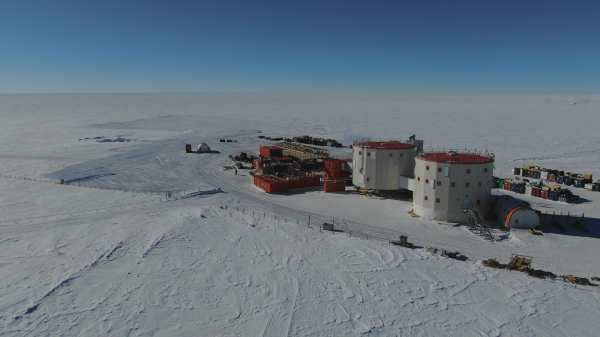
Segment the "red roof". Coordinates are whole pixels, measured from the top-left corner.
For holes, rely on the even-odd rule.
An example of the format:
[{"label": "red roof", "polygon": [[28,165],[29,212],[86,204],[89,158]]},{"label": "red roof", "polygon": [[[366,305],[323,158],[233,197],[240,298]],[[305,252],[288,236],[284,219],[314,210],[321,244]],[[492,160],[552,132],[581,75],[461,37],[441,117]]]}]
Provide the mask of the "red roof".
[{"label": "red roof", "polygon": [[365,142],[359,143],[356,145],[372,149],[410,149],[415,147],[417,145],[410,143],[406,143],[398,141],[369,141]]},{"label": "red roof", "polygon": [[494,162],[494,157],[492,156],[473,153],[463,152],[455,152],[451,151],[449,152],[438,152],[426,153],[420,156],[421,159],[428,161],[436,162],[440,163],[463,164],[481,164],[490,163]]}]

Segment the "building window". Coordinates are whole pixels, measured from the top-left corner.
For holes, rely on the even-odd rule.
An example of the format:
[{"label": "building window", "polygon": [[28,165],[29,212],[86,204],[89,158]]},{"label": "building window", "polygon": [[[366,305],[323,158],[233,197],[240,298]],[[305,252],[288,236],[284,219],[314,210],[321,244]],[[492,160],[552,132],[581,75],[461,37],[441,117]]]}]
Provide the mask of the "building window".
[{"label": "building window", "polygon": [[456,183],[455,182],[451,182],[451,187],[455,187],[456,185]]},{"label": "building window", "polygon": [[437,172],[442,172],[442,168],[440,167],[438,167],[437,170]]},{"label": "building window", "polygon": [[427,164],[426,169],[427,170],[431,169],[430,168]]},{"label": "building window", "polygon": [[468,182],[466,182],[465,185],[466,188],[469,188],[470,187],[470,183]]},{"label": "building window", "polygon": [[471,173],[471,169],[466,169],[466,174],[470,174]]},{"label": "building window", "polygon": [[428,200],[428,196],[424,196],[424,200],[427,201]]},{"label": "building window", "polygon": [[437,183],[437,186],[441,186],[442,184],[442,182],[438,180],[436,183]]},{"label": "building window", "polygon": [[440,203],[440,198],[436,198],[436,203]]}]

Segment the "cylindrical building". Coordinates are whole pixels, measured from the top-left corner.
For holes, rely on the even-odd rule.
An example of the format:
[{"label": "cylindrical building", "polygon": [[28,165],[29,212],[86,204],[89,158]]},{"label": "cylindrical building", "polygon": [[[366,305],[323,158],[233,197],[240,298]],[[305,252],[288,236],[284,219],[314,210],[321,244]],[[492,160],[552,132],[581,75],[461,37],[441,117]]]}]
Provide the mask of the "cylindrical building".
[{"label": "cylindrical building", "polygon": [[467,219],[466,209],[476,210],[483,217],[489,212],[493,175],[494,159],[493,155],[485,155],[474,153],[449,151],[441,152],[426,153],[416,157],[413,200],[413,211],[418,215],[426,218],[444,221],[464,223]]},{"label": "cylindrical building", "polygon": [[402,180],[408,177],[412,177],[414,173],[414,169],[416,152],[416,145],[397,141],[368,141],[353,145],[353,185],[360,188],[375,190],[398,190],[403,188]]}]

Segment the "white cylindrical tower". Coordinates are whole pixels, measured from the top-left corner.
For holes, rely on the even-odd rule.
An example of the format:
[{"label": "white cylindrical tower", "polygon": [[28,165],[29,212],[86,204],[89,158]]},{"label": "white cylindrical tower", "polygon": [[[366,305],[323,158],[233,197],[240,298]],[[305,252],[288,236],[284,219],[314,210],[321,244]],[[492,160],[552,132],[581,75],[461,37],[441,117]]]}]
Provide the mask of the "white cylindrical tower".
[{"label": "white cylindrical tower", "polygon": [[369,141],[353,145],[353,185],[361,188],[375,190],[397,190],[402,188],[401,184],[402,178],[412,177],[414,173],[416,150],[415,144],[407,143],[396,141]]},{"label": "white cylindrical tower", "polygon": [[484,155],[475,153],[448,151],[450,152],[436,152],[422,154],[416,158],[414,183],[415,187],[413,195],[413,211],[418,215],[426,218],[444,221],[464,223],[467,219],[466,209],[476,210],[482,218],[490,211],[490,205],[493,174],[494,159],[493,155]]}]

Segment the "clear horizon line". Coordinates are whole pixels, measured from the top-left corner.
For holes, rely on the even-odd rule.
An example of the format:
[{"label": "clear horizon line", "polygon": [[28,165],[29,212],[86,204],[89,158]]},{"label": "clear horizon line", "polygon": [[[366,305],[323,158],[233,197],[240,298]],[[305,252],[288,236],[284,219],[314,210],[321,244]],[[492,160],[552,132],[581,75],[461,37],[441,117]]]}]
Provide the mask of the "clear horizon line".
[{"label": "clear horizon line", "polygon": [[557,95],[555,96],[567,95],[571,96],[576,95],[595,96],[600,95],[600,90],[540,90],[532,89],[528,90],[520,89],[511,90],[507,89],[501,90],[440,90],[392,89],[359,89],[355,88],[351,89],[270,89],[242,89],[220,90],[168,90],[112,91],[108,90],[86,91],[7,91],[0,91],[0,96],[23,95],[187,95],[210,94],[317,94],[362,94],[371,95],[375,94],[438,95],[493,95]]}]

